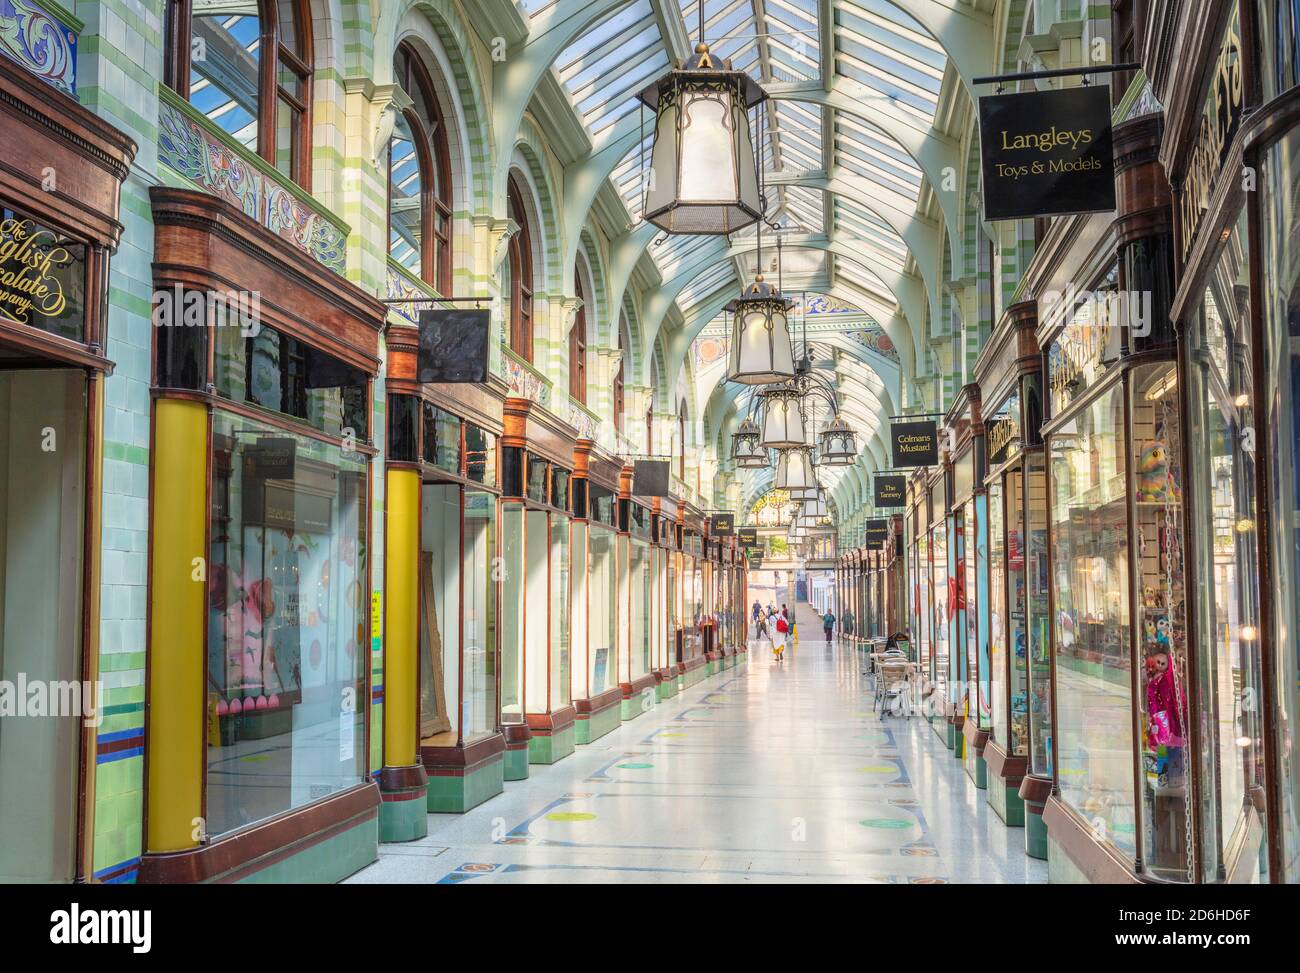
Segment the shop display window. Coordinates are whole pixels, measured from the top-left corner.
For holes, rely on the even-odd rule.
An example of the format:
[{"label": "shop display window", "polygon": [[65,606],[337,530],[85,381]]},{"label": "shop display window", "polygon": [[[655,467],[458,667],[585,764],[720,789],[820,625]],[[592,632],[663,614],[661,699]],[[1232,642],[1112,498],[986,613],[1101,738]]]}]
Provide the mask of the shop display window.
[{"label": "shop display window", "polygon": [[366,543],[367,463],[353,452],[216,409],[212,418],[213,459],[209,575],[208,676],[209,710],[206,785],[207,831],[214,838],[353,786],[365,778],[365,672],[370,622]]},{"label": "shop display window", "polygon": [[1300,204],[1294,189],[1300,182],[1300,132],[1292,131],[1267,149],[1261,158],[1259,195],[1261,210],[1259,233],[1260,244],[1262,343],[1264,363],[1262,400],[1271,434],[1256,444],[1260,453],[1266,451],[1270,470],[1267,495],[1260,504],[1261,514],[1269,518],[1272,550],[1270,588],[1272,596],[1276,708],[1275,716],[1277,759],[1281,804],[1277,810],[1282,838],[1281,859],[1285,881],[1300,881],[1300,769],[1296,755],[1300,744],[1294,724],[1300,711],[1300,640],[1293,635],[1300,630],[1300,492],[1300,310]]},{"label": "shop display window", "polygon": [[944,519],[939,519],[930,529],[930,574],[929,595],[932,638],[932,678],[934,682],[934,711],[937,715],[945,712],[947,704],[954,701],[949,679],[950,647],[948,564],[948,548],[947,529]]},{"label": "shop display window", "polygon": [[1007,669],[1007,580],[1009,572],[1006,557],[1004,498],[1004,481],[1000,479],[988,487],[989,521],[989,555],[990,565],[988,611],[990,628],[989,651],[989,670],[991,738],[1006,747],[1008,753],[1012,752],[1009,733]]},{"label": "shop display window", "polygon": [[[1031,703],[1028,691],[1028,649],[1026,603],[1026,554],[1024,541],[1025,515],[1024,490],[1026,479],[1022,469],[1008,471],[1005,477],[1006,514],[1004,549],[1005,625],[1003,637],[1006,655],[1008,685],[1006,690],[1009,701],[1007,734],[1003,739],[1009,755],[1024,756],[1027,752]],[[995,596],[994,605],[999,604]]]},{"label": "shop display window", "polygon": [[[1022,571],[1024,580],[1025,606],[1026,653],[1028,657],[1027,686],[1029,770],[1034,775],[1049,779],[1054,773],[1052,731],[1053,727],[1051,657],[1050,573],[1048,551],[1047,475],[1045,458],[1040,450],[1026,455],[1024,476],[1025,530]],[[1009,552],[1009,562],[1014,570],[1016,562]],[[1018,591],[1013,580],[1011,591]]]},{"label": "shop display window", "polygon": [[423,432],[423,462],[454,476],[461,475],[461,422],[458,417],[426,402],[423,406],[424,413]]},{"label": "shop display window", "polygon": [[593,524],[589,527],[588,544],[589,571],[588,576],[588,658],[590,695],[595,696],[617,685],[616,633],[617,579],[615,571],[615,550],[617,534]]},{"label": "shop display window", "polygon": [[[253,405],[294,417],[327,434],[364,442],[369,428],[368,375],[326,353],[261,323],[255,335],[240,327],[228,303],[213,307],[215,345],[213,382],[218,395],[237,403]],[[159,328],[160,338],[182,328]],[[160,384],[169,384],[160,376]]]},{"label": "shop display window", "polygon": [[465,474],[467,480],[489,487],[497,487],[497,441],[493,434],[467,422],[464,428]]},{"label": "shop display window", "polygon": [[501,605],[501,674],[500,679],[501,717],[503,724],[518,724],[524,722],[523,672],[525,635],[524,626],[526,594],[525,579],[524,543],[525,533],[524,524],[525,510],[521,503],[506,500],[501,507],[502,557]]},{"label": "shop display window", "polygon": [[467,743],[496,732],[498,722],[496,672],[497,646],[496,582],[497,562],[497,497],[492,493],[468,489],[464,493],[464,514],[462,560],[464,582],[462,634],[461,740]]},{"label": "shop display window", "polygon": [[1220,881],[1245,867],[1252,882],[1267,881],[1267,858],[1258,854],[1267,805],[1264,775],[1263,680],[1259,643],[1259,564],[1254,452],[1243,447],[1256,422],[1251,405],[1254,385],[1248,341],[1250,314],[1247,219],[1243,209],[1223,244],[1203,289],[1201,304],[1188,329],[1189,362],[1188,415],[1189,467],[1187,498],[1192,541],[1188,554],[1192,577],[1205,579],[1194,591],[1197,624],[1197,698],[1208,737],[1197,756],[1202,832],[1202,872],[1206,881]]},{"label": "shop display window", "polygon": [[0,316],[72,341],[86,341],[86,246],[7,207],[0,207]]},{"label": "shop display window", "polygon": [[[1256,0],[1258,17],[1260,64],[1259,68],[1265,102],[1276,97],[1300,84],[1300,0]],[[1235,17],[1231,25],[1240,32],[1239,19]],[[1236,49],[1240,50],[1239,38]]]},{"label": "shop display window", "polygon": [[1083,815],[1103,838],[1130,855],[1135,849],[1135,828],[1132,701],[1126,469],[1123,387],[1115,385],[1050,434],[1052,562],[1055,590],[1055,618],[1058,781],[1062,798]]},{"label": "shop display window", "polygon": [[420,734],[422,744],[428,746],[455,746],[459,736],[458,690],[461,610],[460,601],[461,575],[461,487],[456,484],[426,483],[422,486],[421,547],[419,572],[420,698]]},{"label": "shop display window", "polygon": [[[29,684],[77,684],[82,678],[82,597],[87,419],[87,379],[84,370],[32,368],[0,371],[0,678],[13,687],[24,675]],[[71,716],[57,719],[7,717],[0,722],[0,828],[7,837],[0,844],[0,882],[72,882],[76,873],[77,806],[81,719]],[[57,450],[34,448],[52,428],[56,435]],[[97,709],[103,700],[85,701]]]},{"label": "shop display window", "polygon": [[648,543],[636,537],[630,539],[630,608],[631,616],[628,670],[629,682],[650,672],[652,589],[651,550]]},{"label": "shop display window", "polygon": [[525,514],[525,563],[524,674],[526,685],[525,697],[526,713],[546,713],[549,709],[549,668],[548,664],[549,618],[556,609],[549,590],[550,570],[550,544],[549,515],[545,510],[526,509]]},{"label": "shop display window", "polygon": [[1133,465],[1135,549],[1133,559],[1137,597],[1133,614],[1141,650],[1139,674],[1143,809],[1145,866],[1150,870],[1167,878],[1189,880],[1191,864],[1187,851],[1193,822],[1186,739],[1190,732],[1182,501],[1185,481],[1181,466],[1182,444],[1175,361],[1139,366],[1131,372],[1131,417],[1133,441],[1129,459]]},{"label": "shop display window", "polygon": [[563,514],[550,514],[550,583],[548,599],[550,622],[550,709],[554,710],[570,704],[572,697],[570,648],[571,593],[570,588],[570,519]]}]

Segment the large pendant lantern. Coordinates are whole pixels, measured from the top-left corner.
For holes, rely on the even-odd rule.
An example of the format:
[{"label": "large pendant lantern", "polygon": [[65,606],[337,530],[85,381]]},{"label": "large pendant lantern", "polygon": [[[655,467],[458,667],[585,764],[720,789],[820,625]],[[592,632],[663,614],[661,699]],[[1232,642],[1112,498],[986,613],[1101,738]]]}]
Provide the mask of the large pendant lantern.
[{"label": "large pendant lantern", "polygon": [[753,283],[742,290],[741,296],[728,304],[726,309],[734,315],[731,337],[727,380],[746,385],[764,385],[784,382],[795,377],[795,366],[788,319],[790,302],[781,296],[780,291],[764,281],[760,273]]},{"label": "large pendant lantern", "polygon": [[808,445],[808,440],[800,390],[792,386],[783,386],[760,393],[763,409],[762,445],[767,448],[786,449]]},{"label": "large pendant lantern", "polygon": [[728,234],[755,223],[761,217],[762,204],[747,110],[768,98],[762,88],[744,72],[732,70],[730,62],[715,58],[701,38],[692,57],[642,90],[637,97],[657,116],[644,218],[670,233],[697,234]]},{"label": "large pendant lantern", "polygon": [[813,498],[804,500],[802,507],[802,515],[805,520],[815,521],[830,515],[827,501],[824,491],[819,490],[817,495]]},{"label": "large pendant lantern", "polygon": [[732,458],[738,468],[749,469],[761,469],[769,466],[769,457],[767,449],[761,445],[761,429],[752,419],[746,418],[737,428],[732,437],[733,441]]},{"label": "large pendant lantern", "polygon": [[820,436],[820,461],[829,466],[847,466],[853,463],[857,454],[856,435],[842,416],[836,416],[823,430]]},{"label": "large pendant lantern", "polygon": [[774,482],[776,489],[787,491],[793,499],[803,499],[805,492],[811,489],[816,490],[817,486],[811,450],[805,446],[782,450],[779,455]]}]

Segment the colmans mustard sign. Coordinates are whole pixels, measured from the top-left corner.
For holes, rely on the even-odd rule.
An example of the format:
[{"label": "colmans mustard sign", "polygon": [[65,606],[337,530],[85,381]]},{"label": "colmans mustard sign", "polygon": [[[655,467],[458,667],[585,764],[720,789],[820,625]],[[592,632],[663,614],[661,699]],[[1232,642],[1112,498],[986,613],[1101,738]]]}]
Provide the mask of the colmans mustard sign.
[{"label": "colmans mustard sign", "polygon": [[1114,210],[1115,206],[1114,170],[1109,85],[987,96],[979,100],[985,218],[989,220],[1013,219]]},{"label": "colmans mustard sign", "polygon": [[891,426],[892,458],[892,465],[898,469],[932,466],[938,464],[938,440],[937,425],[933,420],[896,423]]},{"label": "colmans mustard sign", "polygon": [[78,259],[59,234],[28,219],[10,217],[0,220],[0,313],[19,323],[45,327],[40,318],[61,318],[69,311],[69,296],[65,290],[66,268]]}]

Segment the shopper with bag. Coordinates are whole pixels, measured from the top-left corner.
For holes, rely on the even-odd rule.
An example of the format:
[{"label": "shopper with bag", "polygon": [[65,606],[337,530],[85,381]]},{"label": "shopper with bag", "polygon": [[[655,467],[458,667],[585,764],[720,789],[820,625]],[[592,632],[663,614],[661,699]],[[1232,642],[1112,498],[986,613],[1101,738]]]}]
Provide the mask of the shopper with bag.
[{"label": "shopper with bag", "polygon": [[783,661],[784,650],[789,639],[790,624],[784,612],[777,617],[775,625],[777,636],[773,644],[773,651],[777,662]]}]

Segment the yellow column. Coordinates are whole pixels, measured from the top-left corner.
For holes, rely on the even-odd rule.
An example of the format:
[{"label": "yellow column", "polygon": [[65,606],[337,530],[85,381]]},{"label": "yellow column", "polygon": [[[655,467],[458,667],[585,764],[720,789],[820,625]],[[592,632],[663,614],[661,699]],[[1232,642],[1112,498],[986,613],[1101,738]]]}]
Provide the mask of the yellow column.
[{"label": "yellow column", "polygon": [[384,715],[385,767],[407,767],[416,764],[419,631],[418,612],[419,520],[421,482],[418,472],[408,469],[387,470],[386,557]]},{"label": "yellow column", "polygon": [[152,553],[150,583],[150,631],[147,728],[148,814],[147,851],[157,853],[183,850],[197,846],[201,825],[205,716],[204,648],[206,565],[208,413],[205,405],[187,401],[162,399],[156,402],[152,500]]}]

